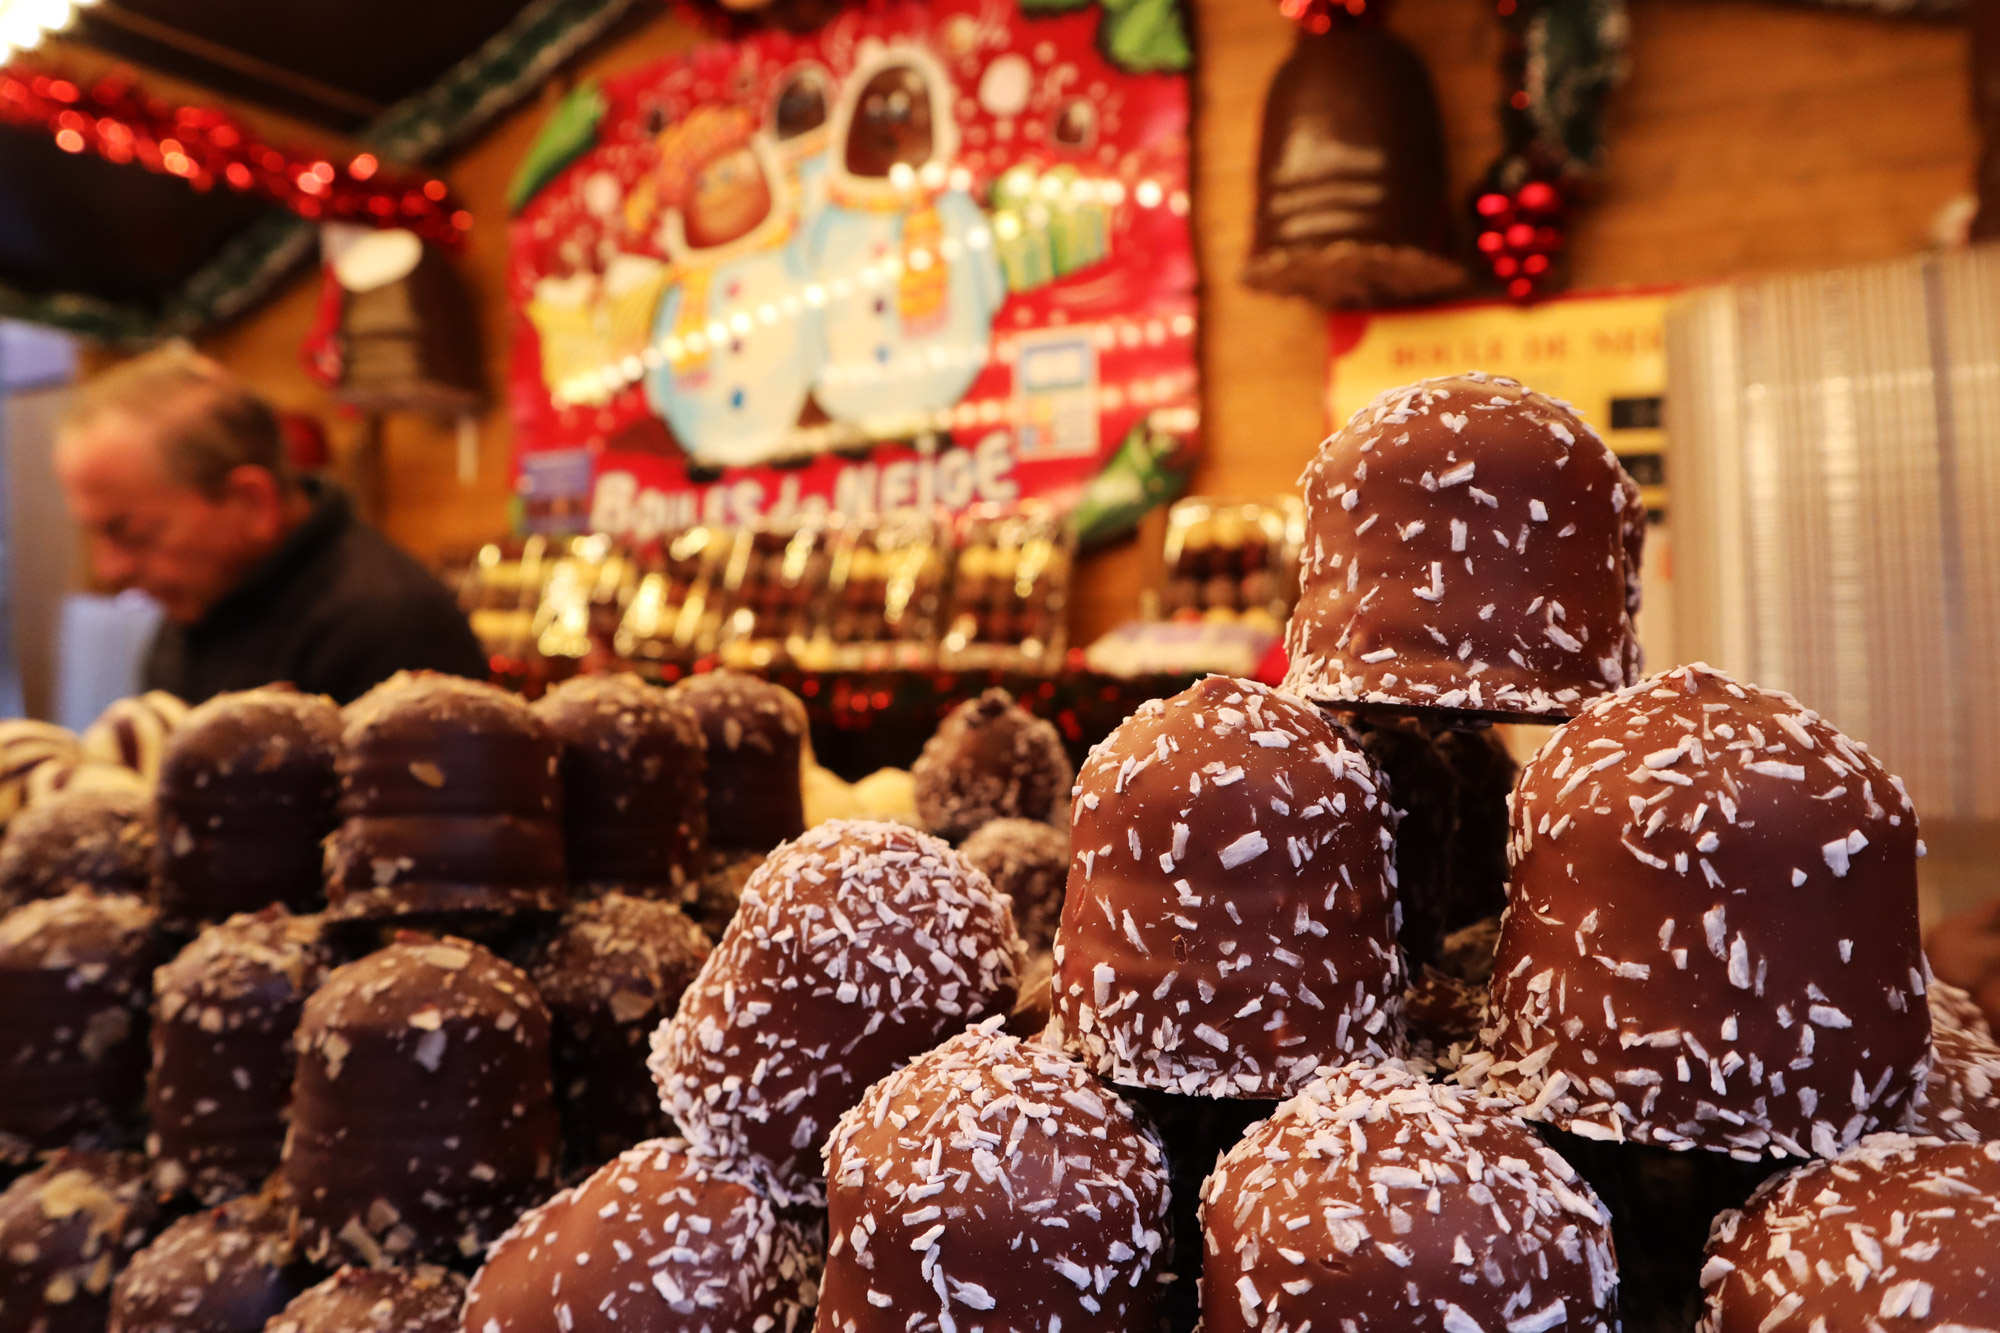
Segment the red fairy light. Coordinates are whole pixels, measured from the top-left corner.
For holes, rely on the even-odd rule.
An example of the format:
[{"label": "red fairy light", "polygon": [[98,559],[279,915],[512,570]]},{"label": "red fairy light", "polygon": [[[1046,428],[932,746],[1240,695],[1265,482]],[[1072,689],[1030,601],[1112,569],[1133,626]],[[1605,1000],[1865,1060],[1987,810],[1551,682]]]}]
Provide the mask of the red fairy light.
[{"label": "red fairy light", "polygon": [[86,87],[49,74],[11,65],[0,67],[0,123],[48,132],[64,153],[92,152],[117,164],[135,162],[156,173],[172,175],[203,191],[218,183],[240,192],[258,195],[309,219],[402,226],[431,241],[458,245],[473,222],[470,213],[453,200],[444,181],[409,177],[385,171],[375,156],[364,152],[342,167],[313,152],[293,152],[262,142],[218,108],[175,106],[145,94],[131,79],[114,75]]},{"label": "red fairy light", "polygon": [[1279,11],[1287,18],[1297,23],[1306,31],[1313,34],[1323,34],[1330,31],[1335,22],[1375,16],[1375,11],[1381,7],[1385,0],[1279,0]]}]

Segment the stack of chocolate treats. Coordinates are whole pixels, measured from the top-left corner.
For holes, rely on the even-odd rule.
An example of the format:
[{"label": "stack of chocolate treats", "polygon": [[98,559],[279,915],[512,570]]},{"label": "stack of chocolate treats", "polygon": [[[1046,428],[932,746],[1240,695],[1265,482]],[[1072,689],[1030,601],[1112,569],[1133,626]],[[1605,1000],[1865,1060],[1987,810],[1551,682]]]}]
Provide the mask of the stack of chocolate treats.
[{"label": "stack of chocolate treats", "polygon": [[[1993,1038],[1962,1001],[1930,980],[1917,932],[1917,821],[1898,782],[1859,744],[1791,698],[1695,665],[1642,678],[1634,629],[1643,524],[1638,488],[1569,408],[1507,381],[1465,375],[1387,394],[1329,440],[1306,477],[1307,552],[1284,689],[1217,677],[1141,709],[1093,752],[1077,777],[1047,1027],[1025,1042],[983,1021],[854,1096],[856,1060],[908,1007],[901,996],[856,1036],[798,998],[867,999],[860,983],[919,972],[896,955],[858,966],[854,928],[881,915],[818,856],[775,856],[762,889],[802,909],[741,919],[656,1045],[656,1071],[695,1150],[744,1165],[777,1203],[827,1208],[821,1328],[1130,1328],[1172,1323],[1215,1331],[1394,1328],[1537,1333],[1549,1330],[1989,1327],[1997,1307]],[[916,777],[925,821],[953,837],[981,770],[967,715],[942,731]],[[1496,722],[1563,724],[1519,773],[1488,729]],[[832,1078],[800,1085],[801,1053],[826,1052]],[[819,1137],[826,1176],[807,1178],[803,1147]],[[825,1107],[850,1101],[828,1136]]]},{"label": "stack of chocolate treats", "polygon": [[[816,1317],[827,1328],[919,1327],[907,1314],[933,1298],[965,1315],[964,1327],[1148,1328],[1160,1308],[1167,1190],[1161,1149],[1133,1112],[1074,1059],[997,1031],[1019,1003],[1032,937],[1044,948],[1053,933],[1066,871],[1069,764],[1055,731],[995,690],[952,713],[913,770],[919,816],[929,832],[886,822],[834,820],[806,830],[795,806],[742,783],[736,801],[708,804],[715,854],[749,868],[724,929],[652,1042],[659,1100],[679,1135],[650,1138],[528,1215],[490,1252],[469,1296],[466,1326],[484,1333],[558,1333],[590,1312],[648,1329],[803,1329]],[[799,761],[804,718],[762,683],[721,673],[677,687],[702,716],[710,760],[792,777]],[[976,1179],[985,1226],[954,1239],[944,1219],[967,1215],[960,1195]],[[954,1118],[919,1123],[904,1096]],[[1007,1251],[1027,1243],[1043,1257],[1025,1271]],[[893,1157],[909,1176],[889,1181],[879,1167]],[[774,828],[790,840],[769,850]]]},{"label": "stack of chocolate treats", "polygon": [[[0,1199],[0,1331],[215,1333],[456,1330],[463,1287],[489,1247],[558,1184],[673,1130],[647,1068],[649,1041],[711,952],[709,938],[685,913],[718,871],[709,850],[711,806],[722,808],[729,854],[751,860],[800,829],[767,810],[799,807],[804,724],[798,701],[759,680],[729,678],[671,692],[624,676],[571,681],[532,706],[490,685],[416,673],[392,679],[345,710],[282,685],[217,697],[167,728],[150,700],[92,742],[126,744],[157,778],[157,793],[75,782],[24,811],[0,846],[0,1180],[18,1178]],[[817,1273],[807,1229],[787,1217],[796,1252],[788,1271],[809,1292]],[[9,751],[46,750],[66,750],[19,727]]]},{"label": "stack of chocolate treats", "polygon": [[[1916,914],[1917,819],[1900,785],[1871,754],[1794,699],[1696,664],[1641,678],[1633,624],[1643,520],[1637,489],[1594,433],[1565,406],[1506,381],[1466,375],[1385,394],[1328,441],[1305,475],[1308,534],[1284,691],[1216,678],[1139,712],[1090,757],[1077,784],[1069,890],[1057,943],[1052,1040],[1140,1098],[1166,1136],[1182,1242],[1206,1331],[1368,1328],[1736,1330],[1986,1327],[1999,1305],[1992,1036],[1928,974]],[[1562,723],[1519,773],[1479,728],[1497,721]],[[1181,1180],[1200,1172],[1199,1220],[1190,1224]],[[1229,1115],[1218,1100],[1266,1102]]]}]

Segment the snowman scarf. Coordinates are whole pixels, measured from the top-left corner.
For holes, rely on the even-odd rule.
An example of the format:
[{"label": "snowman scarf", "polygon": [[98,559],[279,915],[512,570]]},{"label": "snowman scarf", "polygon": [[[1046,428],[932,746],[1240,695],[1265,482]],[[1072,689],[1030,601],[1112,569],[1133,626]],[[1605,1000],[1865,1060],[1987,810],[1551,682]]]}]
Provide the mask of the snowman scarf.
[{"label": "snowman scarf", "polygon": [[685,268],[677,275],[681,303],[672,332],[682,350],[674,367],[683,376],[697,375],[706,368],[708,357],[709,298],[713,283],[713,267],[705,265]]},{"label": "snowman scarf", "polygon": [[877,190],[845,190],[836,185],[831,192],[834,203],[852,210],[877,213],[904,212],[899,248],[900,274],[897,285],[897,307],[905,336],[920,337],[936,332],[946,324],[949,301],[949,263],[942,250],[945,234],[936,191],[898,192],[886,196]]},{"label": "snowman scarf", "polygon": [[898,284],[898,308],[907,335],[928,334],[944,327],[948,301],[948,266],[940,250],[944,236],[942,220],[933,198],[926,196],[921,205],[906,216],[901,237],[901,273]]}]

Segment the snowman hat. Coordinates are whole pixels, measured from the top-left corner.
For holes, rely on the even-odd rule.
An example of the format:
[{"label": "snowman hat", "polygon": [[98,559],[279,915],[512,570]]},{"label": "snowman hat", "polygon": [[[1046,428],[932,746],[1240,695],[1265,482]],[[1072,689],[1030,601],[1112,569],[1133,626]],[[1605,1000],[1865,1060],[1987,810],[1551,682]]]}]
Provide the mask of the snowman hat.
[{"label": "snowman hat", "polygon": [[868,50],[847,79],[831,124],[831,180],[840,192],[864,198],[874,194],[889,202],[907,195],[910,191],[880,178],[857,176],[848,171],[842,146],[846,144],[864,90],[879,73],[898,66],[914,69],[925,82],[932,111],[932,149],[930,157],[916,169],[954,162],[961,142],[955,109],[955,86],[941,63],[927,48],[907,41],[896,41]]},{"label": "snowman hat", "polygon": [[698,171],[713,161],[750,146],[757,125],[750,113],[736,106],[701,105],[663,130],[657,138],[660,200],[668,208],[685,209]]},{"label": "snowman hat", "polygon": [[[758,129],[755,116],[740,107],[702,106],[660,135],[660,199],[663,206],[657,240],[670,259],[683,260],[698,252],[705,262],[765,249],[790,228],[795,205],[787,172],[769,136]],[[723,245],[697,251],[687,241],[685,213],[695,177],[703,167],[721,157],[746,149],[753,154],[771,197],[770,213],[752,231]]]}]

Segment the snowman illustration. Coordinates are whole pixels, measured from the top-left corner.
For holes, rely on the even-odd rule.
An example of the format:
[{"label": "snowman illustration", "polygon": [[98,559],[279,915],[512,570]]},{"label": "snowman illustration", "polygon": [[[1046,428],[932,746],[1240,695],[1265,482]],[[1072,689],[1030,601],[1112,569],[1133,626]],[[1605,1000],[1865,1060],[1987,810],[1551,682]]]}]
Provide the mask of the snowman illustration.
[{"label": "snowman illustration", "polygon": [[824,206],[829,159],[826,149],[831,127],[833,91],[831,78],[824,66],[814,62],[802,62],[787,70],[777,81],[767,113],[770,134],[781,158],[791,172],[802,216],[815,218]]},{"label": "snowman illustration", "polygon": [[661,357],[644,381],[649,401],[696,464],[714,467],[756,464],[783,455],[807,398],[823,344],[817,313],[798,298],[808,279],[797,230],[797,204],[781,160],[750,114],[735,107],[703,106],[660,134],[658,168],[628,199],[627,225],[650,236],[671,265],[671,280],[654,315],[654,345]]},{"label": "snowman illustration", "polygon": [[812,392],[827,415],[882,437],[910,433],[962,398],[989,358],[992,325],[1006,292],[985,213],[948,175],[958,144],[950,80],[930,54],[912,47],[890,47],[866,57],[848,81],[831,126],[828,202],[812,233],[812,266],[824,299],[825,359]]}]

